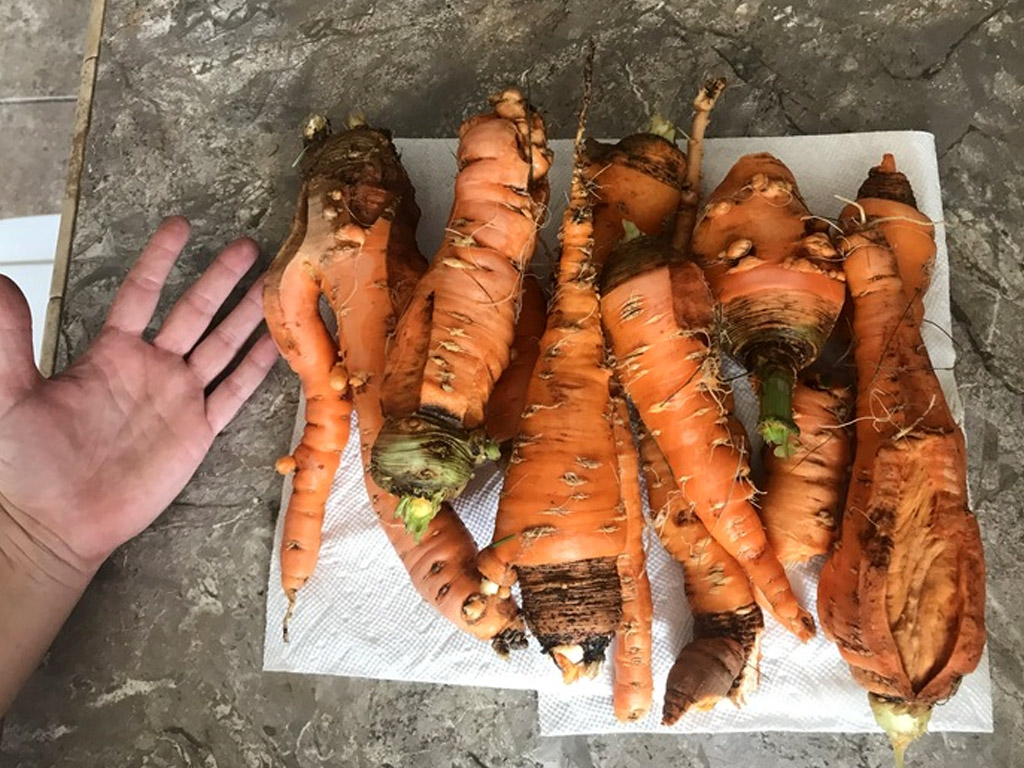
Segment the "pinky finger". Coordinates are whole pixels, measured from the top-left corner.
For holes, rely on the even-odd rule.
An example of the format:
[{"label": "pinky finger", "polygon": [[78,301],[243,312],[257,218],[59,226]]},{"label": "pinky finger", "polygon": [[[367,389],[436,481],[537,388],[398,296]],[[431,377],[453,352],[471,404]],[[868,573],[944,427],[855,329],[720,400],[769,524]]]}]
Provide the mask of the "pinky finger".
[{"label": "pinky finger", "polygon": [[206,400],[206,414],[208,422],[215,433],[219,433],[234,417],[242,406],[255,391],[274,364],[278,356],[277,348],[269,335],[264,335],[250,350],[239,364],[214,390]]}]

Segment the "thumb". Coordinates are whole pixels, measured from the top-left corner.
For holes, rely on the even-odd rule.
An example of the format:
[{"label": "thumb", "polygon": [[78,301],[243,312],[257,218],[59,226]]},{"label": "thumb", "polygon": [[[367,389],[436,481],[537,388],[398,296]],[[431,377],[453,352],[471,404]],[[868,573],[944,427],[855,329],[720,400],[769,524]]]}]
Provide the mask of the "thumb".
[{"label": "thumb", "polygon": [[28,304],[20,289],[8,278],[0,273],[0,411],[14,398],[38,382],[39,374],[34,361],[32,341],[32,321]]}]

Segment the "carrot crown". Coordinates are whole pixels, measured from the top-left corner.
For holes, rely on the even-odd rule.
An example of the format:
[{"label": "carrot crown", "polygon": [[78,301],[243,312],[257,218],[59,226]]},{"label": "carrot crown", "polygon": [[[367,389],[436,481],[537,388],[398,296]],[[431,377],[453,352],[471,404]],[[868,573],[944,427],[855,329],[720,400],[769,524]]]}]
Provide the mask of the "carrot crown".
[{"label": "carrot crown", "polygon": [[370,471],[375,482],[402,497],[395,516],[404,519],[408,532],[419,540],[440,508],[441,503],[459,496],[471,478],[475,468],[487,460],[497,460],[500,456],[500,448],[488,438],[484,430],[468,430],[441,418],[421,413],[408,417],[387,419],[372,449]]}]

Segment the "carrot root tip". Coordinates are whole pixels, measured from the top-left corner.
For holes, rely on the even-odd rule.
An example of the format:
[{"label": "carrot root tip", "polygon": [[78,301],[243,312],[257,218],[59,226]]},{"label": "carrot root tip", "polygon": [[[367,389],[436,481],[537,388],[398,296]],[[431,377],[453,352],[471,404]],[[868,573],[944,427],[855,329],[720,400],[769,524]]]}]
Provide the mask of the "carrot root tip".
[{"label": "carrot root tip", "polygon": [[904,752],[909,745],[926,733],[932,710],[932,705],[910,703],[910,702],[869,694],[869,702],[877,723],[886,731],[894,751],[896,768],[904,768]]},{"label": "carrot root tip", "polygon": [[491,644],[492,648],[499,657],[503,659],[508,659],[511,650],[523,650],[529,645],[526,636],[521,627],[518,619],[515,625],[506,628],[491,640]]}]

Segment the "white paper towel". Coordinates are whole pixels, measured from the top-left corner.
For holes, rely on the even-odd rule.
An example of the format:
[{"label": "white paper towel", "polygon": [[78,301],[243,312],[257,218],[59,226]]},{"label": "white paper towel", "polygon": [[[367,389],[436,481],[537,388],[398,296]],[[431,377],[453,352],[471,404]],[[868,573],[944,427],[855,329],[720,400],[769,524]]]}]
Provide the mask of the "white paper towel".
[{"label": "white paper towel", "polygon": [[[681,571],[648,530],[649,570],[655,604],[653,665],[656,701],[651,715],[642,722],[620,725],[612,714],[610,668],[593,680],[565,687],[556,668],[535,644],[503,663],[484,644],[455,630],[420,599],[381,530],[364,495],[356,439],[350,440],[327,504],[323,548],[315,575],[302,590],[290,627],[291,643],[281,642],[281,621],[287,604],[280,587],[279,550],[281,522],[279,518],[268,588],[264,668],[268,670],[538,690],[541,733],[547,735],[644,731],[689,732],[764,731],[768,730],[856,732],[877,730],[864,693],[852,680],[835,647],[821,636],[803,645],[766,616],[761,686],[742,710],[724,702],[709,713],[691,713],[669,730],[659,725],[664,680],[678,649],[691,635],[692,620],[684,599]],[[742,153],[772,151],[790,167],[812,212],[835,216],[842,205],[834,196],[853,197],[869,169],[889,150],[912,182],[921,210],[935,221],[943,219],[933,136],[917,132],[888,132],[867,134],[708,140],[705,158],[706,186],[713,186]],[[454,140],[397,140],[424,214],[418,238],[425,254],[434,252],[448,215],[454,172]],[[962,413],[951,371],[956,356],[950,338],[948,263],[943,228],[937,227],[938,254],[932,285],[925,299],[927,322],[922,333],[956,417]],[[986,654],[979,669],[965,679],[954,699],[934,711],[932,731],[992,731],[991,694]],[[491,468],[484,468],[455,506],[480,544],[489,542],[501,479]],[[571,161],[571,142],[553,140],[552,213],[543,236],[548,248],[537,253],[535,270],[545,272],[557,252],[555,235],[565,201]],[[814,606],[819,563],[791,571],[794,588],[805,606]],[[749,388],[741,381],[736,386],[740,417],[754,414]],[[286,480],[282,511],[287,504],[289,484]],[[301,409],[295,427],[301,428]]]}]

